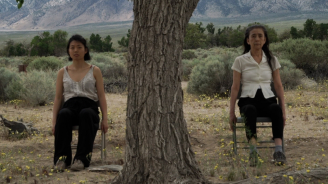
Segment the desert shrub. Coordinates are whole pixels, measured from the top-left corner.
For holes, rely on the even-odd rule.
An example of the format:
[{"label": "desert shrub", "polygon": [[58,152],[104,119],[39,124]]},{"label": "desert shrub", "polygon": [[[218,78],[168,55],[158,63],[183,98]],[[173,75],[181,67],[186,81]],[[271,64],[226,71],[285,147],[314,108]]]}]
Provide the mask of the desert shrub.
[{"label": "desert shrub", "polygon": [[297,86],[301,84],[301,80],[305,75],[305,73],[301,70],[296,68],[296,65],[289,60],[285,59],[281,59],[283,60],[279,60],[279,61],[281,65],[280,73],[281,81],[283,85],[285,90],[293,89],[297,87]]},{"label": "desert shrub", "polygon": [[21,78],[16,78],[15,80],[14,78],[4,90],[7,100],[11,100],[20,99],[20,93],[23,89],[23,84],[22,86]]},{"label": "desert shrub", "polygon": [[8,100],[9,97],[8,96],[5,91],[6,89],[13,81],[18,80],[19,80],[19,74],[8,69],[3,67],[1,67],[0,70],[0,99],[4,100]]},{"label": "desert shrub", "polygon": [[[119,59],[114,59],[110,57],[98,54],[99,55],[94,55],[92,56],[92,60],[90,63],[100,68],[101,71],[104,79],[104,84],[108,86],[116,86],[116,90],[104,88],[108,92],[121,92],[125,91],[126,86],[127,82],[127,69],[123,62],[118,60]],[[120,84],[118,85],[113,85],[115,84]],[[125,88],[123,89],[120,88]]]},{"label": "desert shrub", "polygon": [[194,67],[191,73],[190,78],[187,89],[188,93],[197,94],[202,94],[211,95],[218,94],[223,95],[227,95],[230,90],[232,83],[232,79],[233,79],[231,67],[235,59],[238,55],[237,53],[229,52],[225,52],[220,55],[216,56],[210,56]]},{"label": "desert shrub", "polygon": [[20,93],[21,98],[27,102],[28,104],[35,105],[39,105],[41,106],[46,104],[54,100],[55,94],[55,93],[56,71],[52,71],[52,70],[45,71],[31,70],[25,75],[21,75],[21,83],[23,87],[23,88]]},{"label": "desert shrub", "polygon": [[197,58],[196,54],[194,54],[196,53],[190,50],[184,50],[182,54],[182,59],[192,59]]},{"label": "desert shrub", "polygon": [[301,39],[289,39],[285,40],[281,43],[275,44],[273,45],[272,50],[279,55],[283,56],[284,58],[288,59],[296,65],[296,68],[300,68],[305,72],[307,76],[316,80],[320,80],[328,78],[328,41],[324,41],[312,40],[303,38]]},{"label": "desert shrub", "polygon": [[17,67],[18,69],[18,65],[22,63],[22,61],[20,59],[11,57],[1,57],[0,60],[0,66],[5,67],[5,66],[8,67],[13,67],[11,68]]},{"label": "desert shrub", "polygon": [[195,59],[191,60],[184,59],[183,61],[182,59],[182,80],[187,81],[190,79],[190,75],[192,71],[192,70],[196,65],[200,63],[200,60],[199,59]]},{"label": "desert shrub", "polygon": [[40,57],[36,56],[30,56],[32,57],[25,56],[27,57],[22,57],[21,60],[22,60],[22,64],[27,65],[31,64],[32,62],[38,58]]},{"label": "desert shrub", "polygon": [[64,66],[64,62],[56,57],[52,56],[48,57],[40,57],[34,60],[28,65],[27,69],[28,71],[33,70],[44,70],[42,71],[48,70],[52,70],[56,71],[63,67]]}]

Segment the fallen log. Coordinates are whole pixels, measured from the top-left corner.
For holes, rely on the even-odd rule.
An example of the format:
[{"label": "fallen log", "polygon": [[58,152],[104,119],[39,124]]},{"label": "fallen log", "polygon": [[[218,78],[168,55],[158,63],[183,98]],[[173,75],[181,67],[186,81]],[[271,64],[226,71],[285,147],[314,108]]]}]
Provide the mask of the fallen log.
[{"label": "fallen log", "polygon": [[14,134],[18,132],[19,133],[21,133],[26,132],[30,134],[35,133],[39,133],[38,129],[34,128],[32,124],[33,123],[26,123],[22,121],[24,120],[18,121],[12,121],[5,119],[1,114],[0,117],[0,125],[9,128],[9,132],[10,134],[14,133]]}]

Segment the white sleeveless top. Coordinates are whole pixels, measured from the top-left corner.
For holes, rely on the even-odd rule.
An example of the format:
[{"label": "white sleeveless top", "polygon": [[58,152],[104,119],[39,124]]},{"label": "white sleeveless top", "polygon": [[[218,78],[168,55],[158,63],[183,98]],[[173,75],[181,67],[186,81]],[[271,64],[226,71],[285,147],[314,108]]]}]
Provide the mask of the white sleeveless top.
[{"label": "white sleeveless top", "polygon": [[86,97],[97,102],[98,101],[98,97],[96,87],[96,80],[93,75],[94,64],[92,66],[88,72],[81,81],[77,82],[73,80],[72,80],[67,71],[67,67],[68,66],[64,67],[63,84],[63,90],[64,102],[65,102],[71,98],[76,97]]}]

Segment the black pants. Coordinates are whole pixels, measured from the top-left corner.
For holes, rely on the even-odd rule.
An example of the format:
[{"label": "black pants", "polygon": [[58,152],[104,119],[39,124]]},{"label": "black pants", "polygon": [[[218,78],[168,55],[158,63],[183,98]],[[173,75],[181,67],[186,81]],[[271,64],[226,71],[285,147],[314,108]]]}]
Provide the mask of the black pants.
[{"label": "black pants", "polygon": [[89,167],[91,159],[93,147],[94,140],[99,126],[99,115],[98,106],[96,102],[90,99],[82,97],[75,97],[65,102],[62,109],[58,112],[55,128],[55,144],[54,165],[60,157],[66,156],[65,162],[67,166],[71,165],[72,159],[71,143],[72,141],[72,126],[77,125],[79,126],[78,135],[78,143],[76,153],[74,159],[75,160],[77,159],[82,161],[85,167]]},{"label": "black pants", "polygon": [[240,114],[246,118],[245,127],[246,125],[246,135],[248,140],[250,140],[253,136],[256,140],[257,139],[256,130],[256,118],[259,117],[270,117],[272,120],[272,127],[273,139],[278,138],[282,138],[283,136],[283,116],[281,107],[277,104],[277,101],[275,97],[270,98],[266,99],[264,97],[261,89],[258,89],[256,94],[254,98],[240,98],[238,102],[238,105],[240,110]]}]

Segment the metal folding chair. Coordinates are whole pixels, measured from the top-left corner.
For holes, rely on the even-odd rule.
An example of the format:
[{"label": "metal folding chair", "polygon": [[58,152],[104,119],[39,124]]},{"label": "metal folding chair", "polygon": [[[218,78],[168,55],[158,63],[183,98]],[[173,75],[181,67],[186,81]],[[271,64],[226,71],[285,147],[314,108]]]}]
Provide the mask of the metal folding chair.
[{"label": "metal folding chair", "polygon": [[[98,129],[99,131],[100,129],[102,138],[100,146],[99,144],[94,144],[93,148],[96,149],[100,149],[101,151],[101,158],[102,162],[105,161],[106,157],[105,141],[105,133],[102,131],[101,130],[101,127],[99,123],[99,127]],[[80,126],[73,126],[72,129],[74,131],[78,131],[79,127]],[[73,149],[77,149],[77,145],[75,144],[70,147]]]},{"label": "metal folding chair", "polygon": [[[236,129],[239,128],[245,128],[245,126],[237,126],[238,122],[239,124],[244,123],[244,121],[242,117],[238,117],[237,120],[236,124],[233,128],[233,143],[234,141],[233,147],[234,153],[237,154],[237,149],[249,149],[249,146],[242,147],[238,148],[237,145],[239,143],[247,143],[245,142],[238,142],[237,140]],[[257,119],[256,123],[265,122],[272,122],[272,120],[270,118],[266,117],[257,117]],[[266,143],[274,143],[274,140],[269,140],[267,141],[258,141],[257,143],[261,144]],[[262,126],[256,126],[256,128],[272,128],[272,125],[265,125],[267,126],[260,125]],[[256,148],[275,148],[274,146],[268,147],[264,146],[260,146]],[[282,137],[282,147],[284,153],[284,140]]]}]

